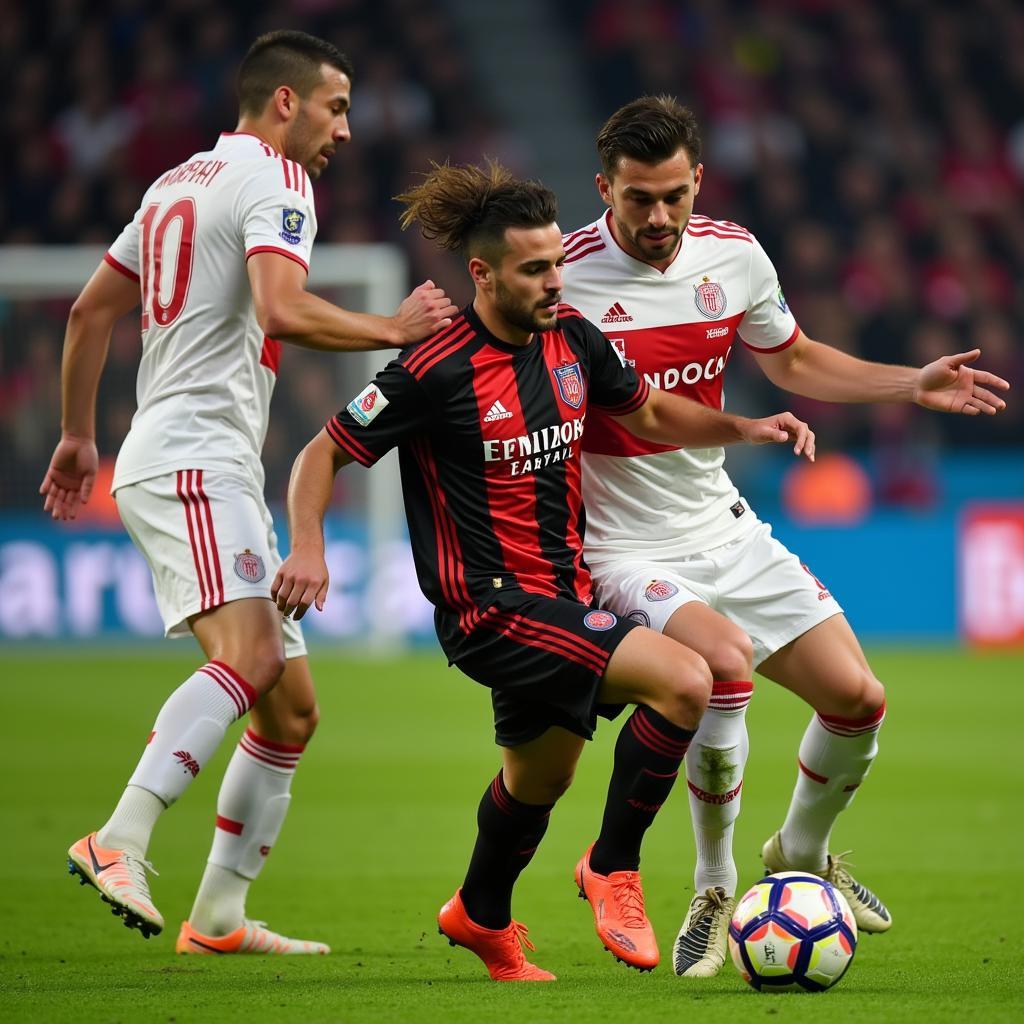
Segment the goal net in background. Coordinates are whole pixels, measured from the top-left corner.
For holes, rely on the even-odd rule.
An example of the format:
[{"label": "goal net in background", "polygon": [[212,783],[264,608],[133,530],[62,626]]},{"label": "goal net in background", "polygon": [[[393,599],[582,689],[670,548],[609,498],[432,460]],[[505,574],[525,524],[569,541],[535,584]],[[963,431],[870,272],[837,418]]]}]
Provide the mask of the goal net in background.
[{"label": "goal net in background", "polygon": [[[78,522],[54,525],[42,512],[38,488],[60,429],[60,363],[64,329],[70,304],[106,252],[98,246],[0,248],[0,641],[129,640],[162,634],[146,565],[124,532],[107,492],[114,458],[135,410],[135,376],[141,349],[137,312],[124,317],[115,329],[97,403],[97,434],[102,463],[96,494]],[[391,651],[411,640],[432,637],[431,610],[418,591],[405,532],[396,454],[391,453],[369,472],[354,464],[340,474],[326,528],[331,591],[324,613],[307,615],[307,636]],[[268,497],[283,550],[287,545],[284,500],[290,466],[300,448],[367,383],[394,352],[331,354],[284,346],[264,454]],[[408,271],[405,255],[394,245],[317,245],[311,268],[310,289],[346,308],[391,315],[407,292]]]}]

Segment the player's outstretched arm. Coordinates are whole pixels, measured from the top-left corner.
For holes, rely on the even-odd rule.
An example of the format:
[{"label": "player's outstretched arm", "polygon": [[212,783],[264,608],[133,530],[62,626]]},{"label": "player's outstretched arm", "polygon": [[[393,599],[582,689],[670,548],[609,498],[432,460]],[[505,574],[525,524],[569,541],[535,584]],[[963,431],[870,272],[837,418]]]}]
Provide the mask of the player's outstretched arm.
[{"label": "player's outstretched arm", "polygon": [[686,398],[656,389],[651,389],[648,399],[640,408],[618,419],[635,435],[657,443],[697,448],[711,447],[740,442],[755,444],[794,442],[794,454],[805,456],[813,462],[815,450],[815,436],[806,423],[787,412],[759,419],[734,416],[706,406]]},{"label": "player's outstretched arm", "polygon": [[277,253],[265,252],[252,255],[246,263],[258,322],[266,335],[279,341],[314,349],[334,351],[359,351],[404,347],[450,325],[452,317],[457,310],[443,291],[428,280],[416,288],[405,298],[394,316],[386,317],[345,310],[306,290],[306,272],[300,264]]},{"label": "player's outstretched arm", "polygon": [[102,262],[71,308],[66,330],[62,366],[62,407],[61,438],[55,449],[39,490],[44,497],[44,509],[55,519],[75,519],[80,504],[88,503],[98,467],[98,454],[95,443],[95,408],[98,385],[106,359],[112,328],[118,319],[137,305],[140,299],[139,283]]},{"label": "player's outstretched arm", "polygon": [[330,499],[337,470],[353,460],[335,444],[324,429],[300,453],[293,466],[287,497],[291,552],[278,571],[273,582],[271,592],[279,610],[300,620],[311,604],[322,610],[329,586],[329,576],[324,556],[323,521]]},{"label": "player's outstretched arm", "polygon": [[780,388],[822,401],[843,402],[913,402],[933,410],[974,415],[981,413],[993,414],[1005,407],[1005,402],[989,389],[1006,390],[1009,386],[1006,381],[986,371],[973,369],[967,365],[979,357],[980,350],[943,357],[921,368],[867,362],[811,339],[800,331],[795,342],[778,353],[753,353],[768,378]]}]

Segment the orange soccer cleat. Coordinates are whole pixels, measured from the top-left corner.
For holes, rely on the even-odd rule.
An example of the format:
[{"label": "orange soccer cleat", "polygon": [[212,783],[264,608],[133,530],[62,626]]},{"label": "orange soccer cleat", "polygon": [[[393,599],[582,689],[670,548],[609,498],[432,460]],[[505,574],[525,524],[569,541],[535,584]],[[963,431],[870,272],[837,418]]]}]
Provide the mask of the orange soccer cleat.
[{"label": "orange soccer cleat", "polygon": [[182,923],[175,949],[178,954],[220,955],[227,954],[283,955],[322,955],[330,953],[330,948],[326,945],[315,941],[294,939],[280,935],[267,929],[264,922],[245,920],[241,926],[225,936],[213,937],[200,934],[186,921]]},{"label": "orange soccer cleat", "polygon": [[592,844],[577,864],[574,877],[581,898],[589,901],[593,909],[597,934],[605,948],[622,962],[641,971],[650,971],[659,963],[660,955],[654,931],[645,913],[644,897],[639,873],[634,871],[615,871],[606,876],[595,873],[589,866]]},{"label": "orange soccer cleat", "polygon": [[452,946],[459,945],[473,952],[483,961],[492,979],[498,981],[554,981],[556,976],[525,960],[523,946],[532,951],[536,948],[527,937],[527,927],[514,920],[504,929],[488,929],[474,923],[469,917],[462,901],[460,889],[441,909],[438,915],[439,933],[448,938]]},{"label": "orange soccer cleat", "polygon": [[113,914],[122,918],[126,927],[139,929],[145,939],[162,932],[164,921],[158,910],[154,907],[149,891],[146,871],[157,874],[150,863],[130,851],[100,847],[97,842],[97,833],[93,832],[73,844],[68,851],[68,868],[71,875],[78,875],[82,885],[89,883],[98,890],[103,900],[111,905]]}]

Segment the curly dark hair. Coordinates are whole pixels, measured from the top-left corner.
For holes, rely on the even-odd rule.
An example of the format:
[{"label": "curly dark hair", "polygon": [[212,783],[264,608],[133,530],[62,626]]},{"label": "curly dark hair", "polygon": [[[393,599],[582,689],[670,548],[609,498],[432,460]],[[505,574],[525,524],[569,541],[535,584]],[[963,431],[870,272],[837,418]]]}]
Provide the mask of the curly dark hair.
[{"label": "curly dark hair", "polygon": [[417,222],[424,237],[437,242],[441,248],[468,256],[479,256],[493,262],[504,250],[505,229],[515,227],[540,227],[553,223],[557,218],[557,201],[553,192],[538,181],[517,179],[496,161],[488,159],[485,166],[437,164],[433,163],[421,182],[394,198],[405,206],[400,219],[403,230]]},{"label": "curly dark hair", "polygon": [[671,95],[643,96],[623,106],[610,117],[599,132],[596,142],[604,173],[611,179],[620,158],[627,157],[649,164],[657,163],[670,158],[681,148],[686,150],[691,166],[695,168],[700,161],[702,145],[696,118],[692,111]]}]

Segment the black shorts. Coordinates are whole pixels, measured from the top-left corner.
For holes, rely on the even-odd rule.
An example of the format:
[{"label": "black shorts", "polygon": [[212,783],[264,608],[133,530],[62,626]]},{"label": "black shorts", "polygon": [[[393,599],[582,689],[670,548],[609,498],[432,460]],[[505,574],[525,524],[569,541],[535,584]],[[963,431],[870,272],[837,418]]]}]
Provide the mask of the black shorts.
[{"label": "black shorts", "polygon": [[602,705],[597,702],[597,691],[612,653],[637,623],[572,600],[510,591],[484,612],[472,632],[455,637],[451,631],[438,628],[449,660],[473,680],[491,688],[497,744],[508,747],[518,746],[542,735],[549,727],[558,725],[584,738],[592,739],[598,715],[611,719],[621,712],[623,705]]}]

